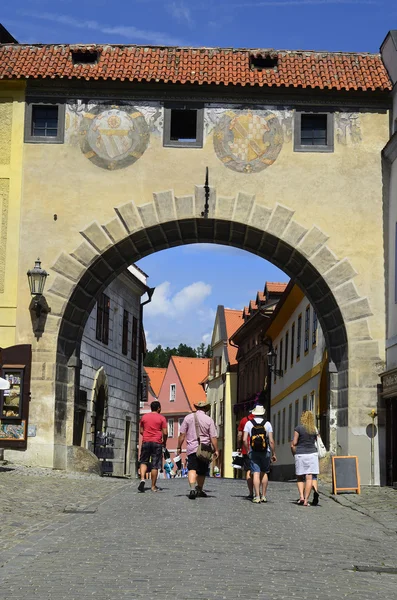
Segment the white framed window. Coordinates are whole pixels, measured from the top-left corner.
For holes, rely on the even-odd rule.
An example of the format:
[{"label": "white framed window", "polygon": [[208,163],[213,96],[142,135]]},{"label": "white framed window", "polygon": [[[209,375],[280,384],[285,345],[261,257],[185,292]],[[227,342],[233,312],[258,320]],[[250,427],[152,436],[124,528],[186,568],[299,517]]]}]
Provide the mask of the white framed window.
[{"label": "white framed window", "polygon": [[170,402],[174,402],[176,398],[176,384],[170,384]]},{"label": "white framed window", "polygon": [[224,405],[223,400],[220,400],[219,405],[219,416],[218,423],[221,427],[223,425],[224,419],[224,415],[223,413],[224,409]]},{"label": "white framed window", "polygon": [[180,418],[178,418],[178,436],[180,433],[181,426],[184,420],[184,417]]},{"label": "white framed window", "polygon": [[315,404],[315,393],[313,390],[310,394],[309,401],[309,405],[308,410],[311,410],[309,411],[314,412]]},{"label": "white framed window", "polygon": [[168,438],[173,438],[174,436],[174,420],[173,418],[167,420],[168,430]]}]

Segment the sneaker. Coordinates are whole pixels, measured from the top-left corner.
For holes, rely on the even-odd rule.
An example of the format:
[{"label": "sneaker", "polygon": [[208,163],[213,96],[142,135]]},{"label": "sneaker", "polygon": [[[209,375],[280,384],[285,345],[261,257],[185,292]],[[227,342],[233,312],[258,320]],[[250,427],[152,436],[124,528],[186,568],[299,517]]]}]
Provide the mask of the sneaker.
[{"label": "sneaker", "polygon": [[316,491],[314,491],[313,499],[311,503],[312,506],[317,506],[319,502],[319,493]]},{"label": "sneaker", "polygon": [[202,490],[196,490],[196,496],[199,497],[206,498],[209,496]]},{"label": "sneaker", "polygon": [[190,490],[190,492],[188,498],[192,500],[197,498],[197,492],[194,490]]},{"label": "sneaker", "polygon": [[247,500],[251,500],[252,501],[254,497],[253,494],[250,494],[247,496],[246,497]]},{"label": "sneaker", "polygon": [[261,501],[262,500],[258,497],[254,497],[252,500],[253,503],[260,503]]},{"label": "sneaker", "polygon": [[145,482],[146,481],[142,480],[139,485],[138,487],[138,491],[142,493],[145,491]]},{"label": "sneaker", "polygon": [[260,499],[261,502],[263,503],[267,503],[267,499],[266,496],[262,496]]}]

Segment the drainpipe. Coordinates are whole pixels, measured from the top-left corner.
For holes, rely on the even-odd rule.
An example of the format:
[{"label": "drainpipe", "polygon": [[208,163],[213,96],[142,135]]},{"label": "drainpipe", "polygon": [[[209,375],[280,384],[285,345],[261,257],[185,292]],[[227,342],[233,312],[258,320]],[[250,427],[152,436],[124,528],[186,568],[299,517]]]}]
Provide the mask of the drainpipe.
[{"label": "drainpipe", "polygon": [[138,456],[139,436],[139,427],[140,405],[142,390],[142,369],[143,365],[142,352],[143,348],[141,347],[143,335],[143,307],[147,304],[151,302],[153,294],[154,294],[155,288],[146,288],[146,292],[148,296],[148,299],[140,304],[139,324],[138,335],[138,371],[137,394],[137,402],[136,425],[136,450],[135,465],[137,465]]}]

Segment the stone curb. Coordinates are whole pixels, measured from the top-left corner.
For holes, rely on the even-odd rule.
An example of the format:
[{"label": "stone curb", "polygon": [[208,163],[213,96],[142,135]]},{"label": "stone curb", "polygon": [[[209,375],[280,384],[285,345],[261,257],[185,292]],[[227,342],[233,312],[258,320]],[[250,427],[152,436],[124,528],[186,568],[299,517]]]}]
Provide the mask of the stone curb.
[{"label": "stone curb", "polygon": [[329,486],[322,486],[320,492],[323,495],[344,507],[349,508],[366,516],[382,526],[389,532],[395,534],[397,533],[395,526],[390,526],[382,521],[375,517],[371,511],[349,500],[348,496],[344,495],[338,495],[332,494],[331,487]]}]

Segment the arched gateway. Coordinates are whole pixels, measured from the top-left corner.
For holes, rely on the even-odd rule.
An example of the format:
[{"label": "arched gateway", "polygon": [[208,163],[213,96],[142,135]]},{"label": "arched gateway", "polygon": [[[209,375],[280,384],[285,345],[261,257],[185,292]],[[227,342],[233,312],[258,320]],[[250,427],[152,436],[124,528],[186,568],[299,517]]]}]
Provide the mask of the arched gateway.
[{"label": "arched gateway", "polygon": [[[31,463],[67,468],[67,449],[73,442],[73,415],[78,377],[80,343],[86,319],[103,289],[131,263],[157,250],[197,242],[223,243],[250,251],[275,264],[296,280],[317,311],[327,341],[330,360],[331,443],[333,452],[359,455],[363,482],[370,482],[371,445],[366,433],[370,410],[377,407],[377,384],[384,354],[385,316],[381,150],[388,139],[389,79],[378,55],[221,49],[163,48],[128,46],[34,46],[13,44],[0,46],[0,109],[4,117],[0,148],[5,148],[0,166],[0,203],[2,212],[0,266],[0,331],[7,333],[7,345],[31,343],[33,356],[30,419],[37,427],[37,436],[30,438],[24,460]],[[41,337],[36,339],[31,327],[26,273],[38,255],[50,275],[45,298],[51,308]],[[211,187],[208,218],[203,218],[205,169],[208,165]],[[375,481],[379,482],[379,435],[375,455]],[[230,276],[238,282],[238,275],[231,265]]]}]

